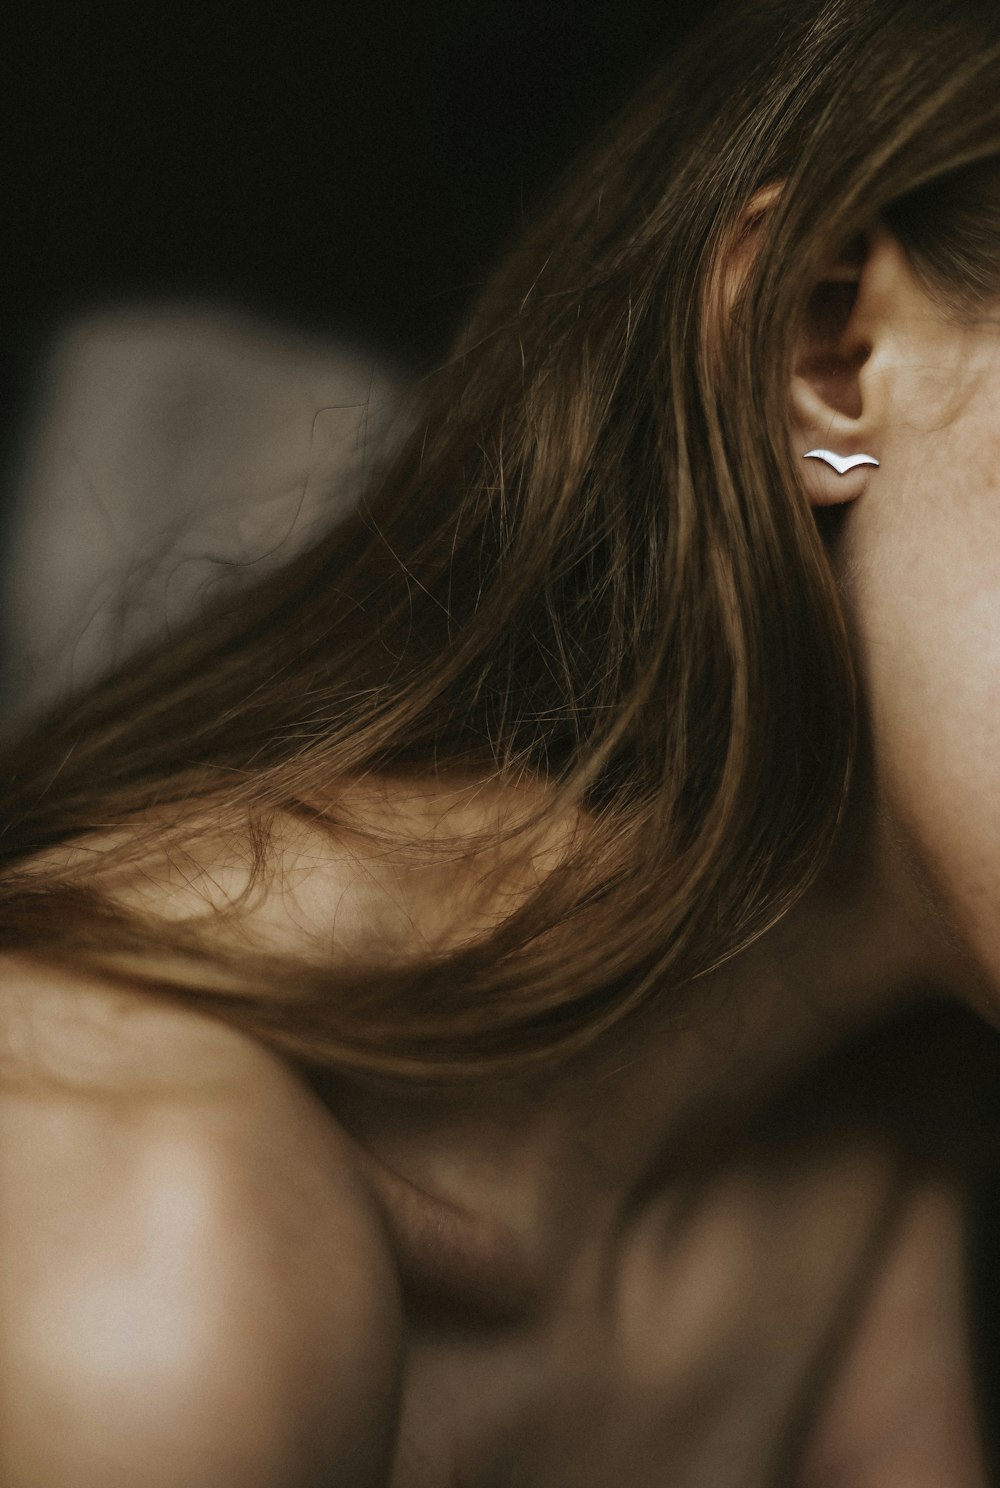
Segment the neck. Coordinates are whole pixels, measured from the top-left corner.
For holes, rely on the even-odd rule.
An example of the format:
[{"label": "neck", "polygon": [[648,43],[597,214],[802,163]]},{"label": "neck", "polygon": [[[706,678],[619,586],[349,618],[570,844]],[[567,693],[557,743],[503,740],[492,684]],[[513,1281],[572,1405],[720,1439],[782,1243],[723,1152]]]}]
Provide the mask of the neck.
[{"label": "neck", "polygon": [[[571,1255],[615,1229],[643,1196],[732,1142],[777,1093],[821,1057],[863,1030],[910,1006],[954,992],[961,975],[960,959],[927,909],[898,842],[872,812],[850,813],[823,872],[800,902],[751,946],[686,988],[667,992],[643,1014],[558,1075],[438,1096],[421,1093],[397,1099],[348,1095],[334,1103],[338,1115],[369,1152],[420,1191],[431,1208],[421,1215],[420,1235],[442,1229],[445,1208],[463,1213],[472,1226],[504,1226],[544,1275],[564,1273]],[[421,1242],[416,1231],[407,1241],[419,1271]],[[404,1206],[397,1205],[399,1224],[406,1230]]]}]

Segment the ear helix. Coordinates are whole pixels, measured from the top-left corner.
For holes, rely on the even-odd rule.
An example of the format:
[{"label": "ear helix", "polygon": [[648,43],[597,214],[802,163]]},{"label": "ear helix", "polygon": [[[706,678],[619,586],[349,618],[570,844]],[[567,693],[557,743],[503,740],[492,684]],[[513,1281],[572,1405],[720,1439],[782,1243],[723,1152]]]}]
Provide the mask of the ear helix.
[{"label": "ear helix", "polygon": [[842,476],[858,466],[869,465],[878,468],[880,463],[876,458],[866,454],[859,454],[845,457],[824,449],[816,449],[805,454],[803,458],[822,460],[832,467],[838,474]]}]

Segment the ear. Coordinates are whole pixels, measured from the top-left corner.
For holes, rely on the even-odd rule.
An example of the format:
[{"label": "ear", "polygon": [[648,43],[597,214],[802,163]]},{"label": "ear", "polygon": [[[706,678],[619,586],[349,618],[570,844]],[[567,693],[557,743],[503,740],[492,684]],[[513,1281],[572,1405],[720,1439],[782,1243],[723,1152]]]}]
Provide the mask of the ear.
[{"label": "ear", "polygon": [[[825,507],[855,501],[879,475],[874,464],[858,464],[842,474],[826,460],[805,457],[817,449],[845,458],[866,454],[878,462],[886,416],[884,380],[877,375],[881,349],[894,335],[897,293],[910,277],[903,249],[881,226],[849,243],[816,281],[802,315],[793,350],[793,373],[789,391],[792,450],[801,470],[802,485],[812,505]],[[723,255],[722,304],[732,306],[757,255],[766,225],[782,196],[784,183],[774,181],[752,196]]]},{"label": "ear", "polygon": [[[878,465],[886,423],[886,381],[878,370],[884,363],[883,353],[895,334],[898,292],[911,277],[902,248],[885,229],[876,228],[852,241],[815,283],[801,318],[795,344],[789,397],[793,454],[801,463],[802,483],[811,505],[833,506],[857,500],[878,478]],[[843,473],[829,460],[805,457],[818,450],[844,458],[867,456],[869,463],[858,463]]]}]

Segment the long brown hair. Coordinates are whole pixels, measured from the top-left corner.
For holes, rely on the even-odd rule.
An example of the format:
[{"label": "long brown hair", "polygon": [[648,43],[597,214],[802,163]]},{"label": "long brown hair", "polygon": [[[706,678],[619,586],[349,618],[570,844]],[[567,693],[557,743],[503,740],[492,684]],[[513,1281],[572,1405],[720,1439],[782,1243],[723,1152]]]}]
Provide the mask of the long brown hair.
[{"label": "long brown hair", "polygon": [[[848,798],[857,734],[855,680],[835,582],[789,452],[784,402],[793,334],[815,276],[845,243],[880,217],[893,225],[930,288],[966,315],[1000,290],[1000,19],[992,3],[766,0],[725,10],[666,63],[566,176],[487,284],[446,363],[418,387],[406,437],[329,534],[262,580],[217,597],[171,644],[154,647],[6,742],[1,760],[0,944],[184,999],[319,1067],[387,1077],[447,1080],[555,1063],[656,998],[662,1000],[763,933],[804,893],[826,859]],[[213,936],[210,919],[181,924],[126,905],[94,865],[116,857],[136,873],[172,839],[231,829],[257,882],[269,872],[272,823],[288,812],[340,829],[335,783],[401,773],[432,779],[454,775],[508,787],[543,781],[539,810],[510,828],[511,843],[574,810],[584,822],[531,892],[491,930],[445,951],[385,959],[252,954]],[[750,277],[717,336],[708,335],[712,271],[756,190],[786,183]]]}]

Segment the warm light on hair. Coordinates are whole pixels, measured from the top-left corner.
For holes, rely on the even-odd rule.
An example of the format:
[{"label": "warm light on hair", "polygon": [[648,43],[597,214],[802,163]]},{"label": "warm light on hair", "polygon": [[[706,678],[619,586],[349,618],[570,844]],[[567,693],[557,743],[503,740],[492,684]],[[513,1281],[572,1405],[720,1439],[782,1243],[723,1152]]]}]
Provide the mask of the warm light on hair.
[{"label": "warm light on hair", "polygon": [[[194,1003],[319,1067],[406,1079],[454,1079],[554,1063],[655,998],[661,1002],[771,926],[809,886],[825,859],[848,800],[857,731],[854,672],[835,583],[789,447],[785,401],[792,336],[815,276],[845,243],[880,219],[896,230],[920,275],[963,315],[1000,290],[1000,12],[986,4],[798,0],[733,7],[672,58],[560,184],[485,287],[446,364],[417,390],[409,434],[364,492],[354,514],[278,572],[215,602],[186,631],[55,710],[2,751],[0,942]],[[291,812],[338,831],[337,785],[382,772],[537,787],[537,810],[509,822],[510,850],[561,820],[579,821],[536,884],[494,928],[457,947],[367,964],[259,953],[118,901],[94,867],[102,853],[132,871],[204,830],[243,842],[250,878],[268,874],[271,824]],[[738,299],[713,325],[713,268],[755,192],[782,181]],[[391,838],[390,828],[352,819],[352,831]],[[87,856],[59,850],[86,836]],[[462,851],[484,848],[471,828]]]}]

